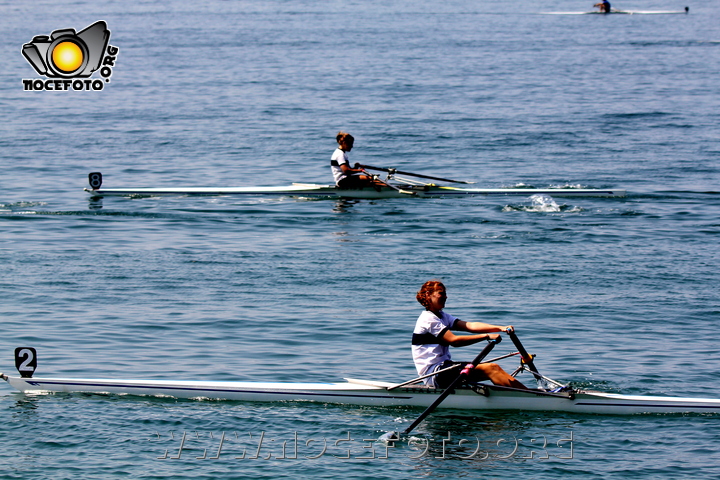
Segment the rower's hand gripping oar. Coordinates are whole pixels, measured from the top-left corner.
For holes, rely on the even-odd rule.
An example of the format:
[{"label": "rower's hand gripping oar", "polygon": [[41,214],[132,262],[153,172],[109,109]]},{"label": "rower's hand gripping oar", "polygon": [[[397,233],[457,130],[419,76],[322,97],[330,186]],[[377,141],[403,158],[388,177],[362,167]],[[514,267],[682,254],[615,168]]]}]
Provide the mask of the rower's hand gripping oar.
[{"label": "rower's hand gripping oar", "polygon": [[475,182],[453,180],[444,178],[425,175],[402,171],[392,168],[377,167],[366,165],[357,165],[360,167],[358,168],[375,170],[387,172],[391,174],[397,174],[414,176],[420,178],[442,181],[451,183],[470,184],[474,184]]},{"label": "rower's hand gripping oar", "polygon": [[[498,336],[496,339],[488,339],[488,344],[476,357],[471,363],[466,365],[457,377],[420,416],[400,434],[404,435],[408,434],[442,403],[454,390],[454,388],[467,379],[474,368],[488,355],[495,345],[501,342],[502,338]],[[400,440],[400,435],[396,432],[388,432],[381,436],[380,440],[385,442],[396,441]]]}]

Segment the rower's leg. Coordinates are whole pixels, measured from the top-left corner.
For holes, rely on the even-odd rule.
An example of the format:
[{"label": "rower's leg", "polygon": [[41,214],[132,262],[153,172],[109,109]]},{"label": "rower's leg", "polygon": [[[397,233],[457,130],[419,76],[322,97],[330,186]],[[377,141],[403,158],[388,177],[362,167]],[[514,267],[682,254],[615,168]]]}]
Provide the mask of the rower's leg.
[{"label": "rower's leg", "polygon": [[522,389],[528,389],[521,382],[506,372],[498,365],[494,363],[484,363],[476,366],[475,370],[470,380],[483,380],[487,379],[496,385]]},{"label": "rower's leg", "polygon": [[359,180],[363,181],[363,187],[366,186],[373,187],[377,192],[381,192],[381,187],[385,184],[376,180],[374,177],[366,175],[358,175]]}]

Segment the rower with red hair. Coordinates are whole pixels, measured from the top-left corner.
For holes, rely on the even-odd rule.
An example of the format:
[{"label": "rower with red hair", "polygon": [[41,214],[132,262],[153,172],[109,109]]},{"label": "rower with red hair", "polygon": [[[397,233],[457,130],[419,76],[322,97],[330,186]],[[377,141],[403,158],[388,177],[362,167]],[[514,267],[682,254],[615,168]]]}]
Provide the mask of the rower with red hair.
[{"label": "rower with red hair", "polygon": [[[447,296],[444,284],[436,279],[425,283],[415,297],[425,309],[418,318],[412,337],[412,350],[414,362],[419,375],[423,376],[456,365],[466,365],[451,361],[449,346],[460,347],[474,344],[484,340],[496,339],[500,335],[494,332],[503,332],[514,328],[510,326],[500,326],[479,322],[466,322],[455,317],[444,311]],[[477,365],[471,374],[470,381],[490,380],[497,385],[521,389],[528,388],[495,363],[482,363]],[[458,368],[439,373],[424,380],[427,385],[437,388],[447,388],[459,374]],[[451,331],[462,331],[471,335],[457,335]]]}]

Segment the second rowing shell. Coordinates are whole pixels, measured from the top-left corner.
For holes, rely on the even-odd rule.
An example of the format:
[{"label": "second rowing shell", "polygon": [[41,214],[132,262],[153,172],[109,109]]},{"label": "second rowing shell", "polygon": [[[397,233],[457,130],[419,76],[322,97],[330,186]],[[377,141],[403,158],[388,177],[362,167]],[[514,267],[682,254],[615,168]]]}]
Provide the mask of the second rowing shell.
[{"label": "second rowing shell", "polygon": [[526,196],[541,194],[559,197],[626,197],[626,190],[622,189],[545,188],[466,188],[443,186],[430,186],[398,185],[399,190],[390,187],[353,189],[341,189],[332,185],[306,184],[295,183],[288,186],[266,187],[169,187],[103,188],[94,189],[85,187],[86,192],[95,197],[115,196],[144,197],[174,195],[194,195],[207,196],[230,195],[266,195],[304,197],[371,199],[419,197],[448,197],[501,195]]}]

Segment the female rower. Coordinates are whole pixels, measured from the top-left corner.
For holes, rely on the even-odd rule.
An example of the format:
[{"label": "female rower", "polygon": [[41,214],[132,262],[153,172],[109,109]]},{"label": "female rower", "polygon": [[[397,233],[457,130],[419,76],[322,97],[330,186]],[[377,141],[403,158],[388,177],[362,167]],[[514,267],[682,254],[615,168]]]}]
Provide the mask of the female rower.
[{"label": "female rower", "polygon": [[[425,283],[415,297],[425,308],[418,319],[413,333],[412,344],[413,357],[418,374],[422,376],[451,366],[457,363],[451,361],[449,346],[460,347],[474,344],[483,340],[494,339],[500,336],[494,332],[501,332],[514,327],[510,326],[498,326],[480,322],[465,322],[443,311],[447,298],[445,286],[440,281],[432,280]],[[523,389],[528,388],[495,363],[482,363],[476,366],[470,377],[471,381],[489,380],[497,385]],[[459,375],[458,368],[426,378],[424,382],[428,385],[437,388],[447,388]],[[455,335],[451,330],[468,332],[472,335]]]},{"label": "female rower", "polygon": [[331,158],[331,168],[337,187],[344,189],[357,189],[369,186],[378,186],[383,184],[375,182],[372,176],[367,175],[363,169],[359,168],[351,168],[349,163],[348,154],[352,149],[354,144],[354,137],[348,133],[342,131],[337,134],[336,139],[338,147],[334,152]]}]

